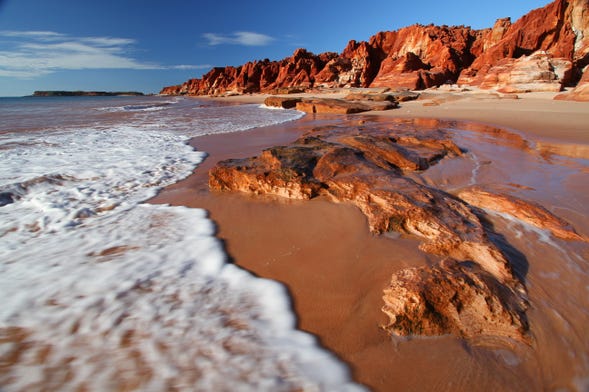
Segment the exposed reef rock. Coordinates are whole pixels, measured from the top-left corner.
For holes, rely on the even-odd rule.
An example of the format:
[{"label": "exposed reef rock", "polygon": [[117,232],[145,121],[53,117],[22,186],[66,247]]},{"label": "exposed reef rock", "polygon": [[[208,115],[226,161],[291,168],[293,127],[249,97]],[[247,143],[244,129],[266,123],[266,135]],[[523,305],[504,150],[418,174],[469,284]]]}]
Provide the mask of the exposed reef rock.
[{"label": "exposed reef rock", "polygon": [[559,91],[564,87],[575,85],[580,78],[583,68],[589,64],[589,0],[557,0],[541,8],[532,11],[512,24],[510,18],[498,19],[493,28],[478,30],[463,26],[414,25],[397,30],[377,33],[366,42],[350,41],[342,53],[324,53],[317,55],[299,48],[291,56],[279,61],[267,60],[250,62],[238,67],[217,67],[198,79],[192,79],[181,85],[163,88],[161,94],[218,95],[263,92],[276,93],[282,89],[300,91],[313,87],[377,87],[423,89],[449,83],[455,83],[514,91]]},{"label": "exposed reef rock", "polygon": [[296,107],[297,103],[301,102],[303,100],[300,98],[285,97],[273,96],[265,98],[264,105],[271,107],[281,108],[286,109],[291,109]]},{"label": "exposed reef rock", "polygon": [[384,291],[383,297],[385,304],[381,310],[390,317],[390,323],[385,327],[389,332],[402,335],[440,335],[449,333],[466,338],[472,338],[484,335],[500,336],[527,340],[526,332],[529,328],[524,313],[526,305],[497,279],[482,269],[475,263],[447,259],[431,267],[410,268],[394,274],[390,284]]},{"label": "exposed reef rock", "polygon": [[[416,333],[429,335],[452,333],[467,337],[476,333],[506,336],[524,340],[527,328],[525,290],[502,251],[490,240],[487,230],[467,203],[440,190],[420,184],[409,177],[412,172],[424,170],[443,159],[461,155],[461,149],[442,130],[420,131],[389,130],[384,124],[370,123],[358,127],[346,126],[323,127],[310,131],[290,145],[267,149],[258,157],[222,161],[209,172],[209,186],[215,190],[275,195],[295,199],[309,199],[319,196],[356,205],[367,217],[370,230],[375,233],[394,231],[418,237],[423,241],[420,247],[424,251],[458,260],[430,267],[396,273],[384,297],[385,311],[391,319],[389,331],[403,335]],[[437,295],[439,301],[434,304],[430,296],[437,292],[446,293],[451,289],[453,294],[448,298]],[[486,317],[489,321],[487,327],[482,327]]]},{"label": "exposed reef rock", "polygon": [[538,204],[520,199],[513,196],[482,189],[479,187],[471,187],[471,188],[460,191],[458,195],[461,199],[476,207],[494,211],[510,215],[524,222],[542,230],[547,230],[555,237],[567,240],[588,241],[576,233],[575,229],[567,222],[553,214]]},{"label": "exposed reef rock", "polygon": [[265,99],[264,104],[270,107],[287,108],[296,108],[297,110],[309,113],[325,113],[346,114],[359,113],[369,111],[382,111],[399,107],[394,95],[384,94],[350,94],[343,99],[323,98],[317,98],[309,99],[282,97],[271,96]]}]

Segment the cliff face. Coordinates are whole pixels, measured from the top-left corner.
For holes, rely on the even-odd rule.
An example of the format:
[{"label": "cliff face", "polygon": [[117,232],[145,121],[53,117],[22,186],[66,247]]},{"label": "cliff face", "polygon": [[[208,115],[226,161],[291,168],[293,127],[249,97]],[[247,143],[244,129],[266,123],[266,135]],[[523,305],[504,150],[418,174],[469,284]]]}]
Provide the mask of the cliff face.
[{"label": "cliff face", "polygon": [[269,92],[275,91],[302,90],[313,87],[377,87],[423,89],[449,82],[512,91],[560,91],[564,86],[576,85],[589,61],[589,0],[557,0],[544,7],[532,11],[514,23],[509,18],[499,19],[491,29],[476,30],[462,26],[430,26],[414,25],[394,31],[377,33],[366,42],[350,41],[341,54],[331,53],[314,54],[298,48],[292,56],[279,61],[255,61],[236,67],[214,68],[200,79],[192,79],[181,85],[163,88],[161,94],[217,95],[230,93]]},{"label": "cliff face", "polygon": [[316,76],[325,66],[331,60],[337,57],[337,53],[323,53],[317,56],[303,49],[297,49],[291,57],[278,61],[272,61],[268,60],[249,62],[241,66],[235,67],[230,66],[214,68],[200,79],[191,79],[181,85],[166,87],[160,92],[164,94],[176,95],[180,94],[197,95],[219,95],[229,93],[239,94],[257,92],[265,92],[280,89],[304,89],[312,87]]},{"label": "cliff face", "polygon": [[[527,62],[526,57],[543,57],[547,64],[539,67],[547,74],[552,73],[551,77],[559,82],[561,86],[575,83],[579,78],[583,69],[589,62],[589,0],[558,0],[542,8],[532,11],[510,26],[506,21],[502,26],[495,25],[491,33],[495,42],[490,45],[484,41],[489,38],[489,32],[482,37],[483,49],[470,66],[462,72],[458,82],[463,84],[480,85],[484,83],[486,76],[490,73],[501,73],[508,76],[517,61],[505,59],[516,59]],[[551,62],[561,63],[570,62],[571,71],[560,75]],[[510,61],[512,65],[501,71],[496,67],[505,67]],[[544,75],[544,81],[548,76]]]}]

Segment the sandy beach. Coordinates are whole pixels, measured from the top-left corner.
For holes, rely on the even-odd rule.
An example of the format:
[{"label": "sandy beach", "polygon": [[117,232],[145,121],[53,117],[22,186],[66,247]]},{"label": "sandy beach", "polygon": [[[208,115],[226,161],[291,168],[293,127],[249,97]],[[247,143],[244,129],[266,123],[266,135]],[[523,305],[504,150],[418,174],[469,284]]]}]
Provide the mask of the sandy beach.
[{"label": "sandy beach", "polygon": [[[400,390],[406,391],[443,390],[538,390],[576,387],[568,382],[582,374],[587,378],[578,380],[577,388],[588,384],[588,364],[577,356],[589,352],[589,343],[579,330],[589,318],[583,310],[574,321],[567,317],[579,307],[589,305],[585,297],[587,282],[581,277],[576,278],[570,303],[559,305],[558,313],[565,315],[562,330],[555,331],[553,326],[537,327],[547,316],[537,308],[554,306],[553,294],[538,293],[535,285],[529,290],[533,306],[530,317],[537,344],[533,348],[514,346],[487,351],[485,342],[464,343],[461,339],[449,336],[433,338],[392,339],[380,328],[387,320],[381,311],[383,290],[394,272],[404,268],[423,265],[437,261],[437,257],[420,251],[415,238],[370,235],[366,219],[356,207],[322,200],[297,201],[273,197],[213,192],[208,189],[208,170],[221,160],[257,155],[265,148],[292,142],[311,127],[345,122],[436,119],[451,121],[475,122],[519,135],[532,144],[534,156],[589,159],[589,104],[552,100],[552,93],[522,94],[516,99],[512,96],[479,91],[460,92],[432,90],[424,92],[421,99],[402,103],[399,109],[358,115],[309,115],[295,122],[238,133],[197,137],[191,141],[192,146],[210,155],[190,177],[165,189],[150,202],[204,208],[217,226],[217,235],[223,242],[231,261],[256,275],[284,283],[289,290],[300,328],[317,336],[321,344],[349,364],[354,379],[375,391]],[[514,235],[510,240],[525,253],[530,263],[552,258],[548,263],[563,281],[575,274],[557,263],[563,257],[553,250],[542,253],[542,247],[533,248],[524,237]],[[470,174],[471,168],[444,165],[423,176],[425,181],[448,189]],[[583,235],[589,236],[589,228],[583,215],[559,205],[560,195],[538,195],[546,208],[557,211]],[[579,331],[573,340],[579,345],[573,357],[557,348],[540,346],[545,339],[568,328]],[[577,178],[570,178],[570,186],[563,195],[581,195],[574,203],[586,202],[587,165]],[[264,94],[221,98],[225,102],[262,103]],[[574,245],[582,260],[577,262],[586,266],[589,255],[587,246]],[[528,280],[542,279],[548,269],[532,267]],[[502,181],[494,173],[482,171],[479,180],[489,183]],[[343,90],[329,95],[336,98],[347,93]],[[509,171],[508,159],[498,166]],[[424,120],[422,125],[439,126],[434,120],[429,124]],[[515,360],[509,351],[519,353]]]}]

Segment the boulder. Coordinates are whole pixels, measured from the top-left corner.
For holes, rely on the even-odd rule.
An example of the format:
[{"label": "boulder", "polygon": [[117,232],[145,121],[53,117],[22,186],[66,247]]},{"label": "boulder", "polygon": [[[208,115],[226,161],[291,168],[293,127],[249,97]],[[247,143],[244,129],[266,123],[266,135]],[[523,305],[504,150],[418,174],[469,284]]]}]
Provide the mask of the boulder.
[{"label": "boulder", "polygon": [[392,102],[396,102],[396,98],[393,94],[383,93],[376,93],[354,92],[356,93],[351,93],[344,97],[345,100],[352,101],[371,101],[382,102],[387,101]]},{"label": "boulder", "polygon": [[271,107],[274,107],[287,109],[291,109],[296,107],[297,103],[301,102],[302,98],[285,97],[271,96],[264,99],[264,105]]},{"label": "boulder", "polygon": [[441,335],[450,333],[467,339],[482,336],[499,336],[530,343],[530,338],[527,332],[529,327],[525,311],[528,305],[504,286],[501,282],[483,270],[476,263],[462,262],[451,259],[447,259],[433,266],[406,269],[394,274],[389,285],[384,291],[383,299],[385,304],[381,310],[389,316],[390,322],[384,328],[391,333],[397,335]]},{"label": "boulder", "polygon": [[365,112],[371,110],[371,108],[363,103],[353,102],[337,99],[318,98],[316,99],[304,100],[296,104],[296,109],[308,113],[324,113],[345,114],[349,114]]}]

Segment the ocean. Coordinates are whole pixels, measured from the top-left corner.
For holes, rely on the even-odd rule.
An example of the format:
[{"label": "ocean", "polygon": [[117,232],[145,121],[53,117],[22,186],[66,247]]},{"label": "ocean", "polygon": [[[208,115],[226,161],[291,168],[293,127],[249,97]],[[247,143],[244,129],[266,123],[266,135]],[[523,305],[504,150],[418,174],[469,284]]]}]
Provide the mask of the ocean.
[{"label": "ocean", "polygon": [[61,390],[183,390],[282,391],[356,390],[362,388],[351,383],[348,368],[328,352],[319,347],[315,338],[294,328],[296,323],[285,288],[276,282],[255,277],[228,262],[222,245],[215,235],[215,227],[204,210],[143,203],[164,187],[187,177],[207,155],[187,145],[189,138],[206,134],[233,132],[295,120],[303,114],[289,110],[271,110],[255,105],[229,105],[178,97],[26,97],[22,98],[0,98],[0,336],[0,384],[2,391]]}]

